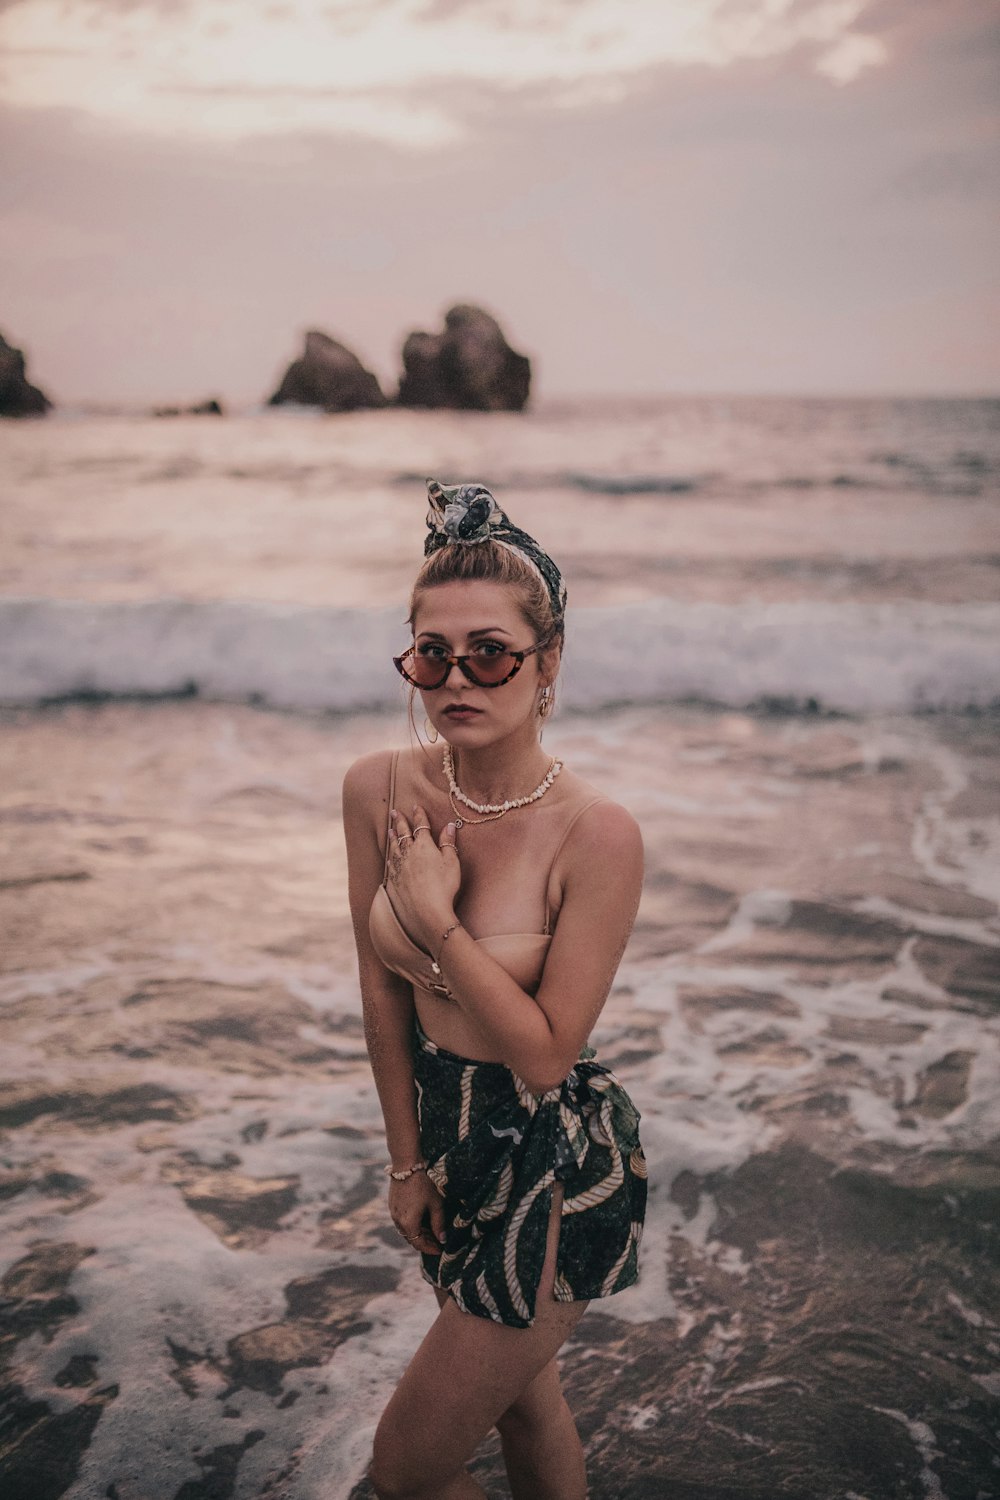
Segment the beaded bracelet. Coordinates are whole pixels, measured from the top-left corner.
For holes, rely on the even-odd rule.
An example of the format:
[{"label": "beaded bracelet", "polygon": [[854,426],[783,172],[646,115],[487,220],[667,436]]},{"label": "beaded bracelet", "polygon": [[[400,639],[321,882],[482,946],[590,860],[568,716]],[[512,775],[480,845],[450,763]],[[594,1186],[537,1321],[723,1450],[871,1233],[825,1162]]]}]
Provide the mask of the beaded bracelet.
[{"label": "beaded bracelet", "polygon": [[407,1168],[397,1170],[393,1169],[391,1162],[384,1167],[385,1173],[393,1180],[399,1182],[406,1181],[413,1175],[419,1172],[427,1170],[427,1162],[420,1160]]}]

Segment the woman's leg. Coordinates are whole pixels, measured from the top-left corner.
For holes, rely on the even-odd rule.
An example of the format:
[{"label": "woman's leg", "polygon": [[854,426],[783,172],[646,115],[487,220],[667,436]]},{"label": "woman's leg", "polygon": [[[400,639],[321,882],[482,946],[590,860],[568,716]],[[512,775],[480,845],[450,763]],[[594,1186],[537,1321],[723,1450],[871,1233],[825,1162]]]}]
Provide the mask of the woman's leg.
[{"label": "woman's leg", "polygon": [[497,1422],[513,1500],[584,1500],[587,1490],[584,1456],[576,1426],[562,1391],[557,1363],[553,1357],[531,1384]]},{"label": "woman's leg", "polygon": [[[587,1489],[584,1456],[576,1426],[563,1394],[557,1361],[554,1356],[497,1421],[513,1500],[585,1500]],[[558,1184],[554,1195],[539,1294],[551,1299],[555,1272],[563,1190]],[[587,1303],[562,1304],[583,1310]]]},{"label": "woman's leg", "polygon": [[[380,1500],[471,1500],[483,1493],[463,1468],[491,1427],[503,1423],[505,1459],[510,1448],[521,1488],[515,1495],[545,1500],[582,1500],[586,1493],[579,1442],[560,1394],[555,1398],[552,1373],[543,1374],[587,1306],[585,1302],[559,1303],[552,1296],[561,1201],[555,1198],[545,1258],[536,1300],[535,1321],[529,1329],[518,1329],[465,1313],[448,1299],[421,1344],[383,1414],[376,1433],[371,1479]],[[574,1487],[567,1488],[559,1471],[566,1463]]]}]

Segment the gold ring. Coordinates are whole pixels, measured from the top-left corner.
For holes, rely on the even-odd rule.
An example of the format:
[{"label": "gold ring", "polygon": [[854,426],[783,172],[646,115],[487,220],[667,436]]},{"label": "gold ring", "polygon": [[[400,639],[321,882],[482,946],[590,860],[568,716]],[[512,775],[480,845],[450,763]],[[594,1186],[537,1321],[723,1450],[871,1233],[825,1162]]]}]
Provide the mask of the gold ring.
[{"label": "gold ring", "polygon": [[397,835],[397,842],[401,843],[402,842],[407,839],[411,839],[415,836],[411,833],[405,833],[407,834]]},{"label": "gold ring", "polygon": [[431,832],[430,825],[417,825],[412,831],[411,836],[415,836],[416,833],[425,829]]}]

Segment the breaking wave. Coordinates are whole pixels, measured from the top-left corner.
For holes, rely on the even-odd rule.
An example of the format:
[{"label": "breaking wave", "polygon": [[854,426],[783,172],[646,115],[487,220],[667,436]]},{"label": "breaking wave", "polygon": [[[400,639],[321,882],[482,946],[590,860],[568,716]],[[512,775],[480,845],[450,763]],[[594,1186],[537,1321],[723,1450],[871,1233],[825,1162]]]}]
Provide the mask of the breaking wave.
[{"label": "breaking wave", "polygon": [[[857,602],[694,603],[660,599],[628,605],[579,608],[569,616],[561,700],[569,708],[698,701],[733,707],[850,713],[1000,708],[1000,605],[991,603]],[[38,705],[75,697],[195,696],[218,701],[248,702],[283,709],[340,712],[399,707],[405,691],[389,660],[405,645],[398,608],[371,610],[243,601],[194,601],[172,598],[120,604],[17,597],[0,601],[0,704]]]}]

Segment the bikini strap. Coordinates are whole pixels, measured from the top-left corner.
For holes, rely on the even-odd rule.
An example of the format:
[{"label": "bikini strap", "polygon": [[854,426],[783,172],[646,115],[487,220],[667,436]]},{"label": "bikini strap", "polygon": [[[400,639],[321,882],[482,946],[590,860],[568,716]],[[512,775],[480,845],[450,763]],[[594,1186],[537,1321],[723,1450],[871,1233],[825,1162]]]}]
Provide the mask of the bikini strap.
[{"label": "bikini strap", "polygon": [[389,857],[389,833],[391,829],[389,814],[394,806],[396,774],[399,755],[398,747],[392,753],[391,759],[387,809],[387,822],[385,844],[383,879],[382,884],[385,885],[388,877]]},{"label": "bikini strap", "polygon": [[544,931],[546,935],[550,933],[551,915],[549,900],[549,886],[553,870],[559,855],[569,835],[577,821],[589,808],[602,801],[611,800],[603,794],[599,794],[583,804],[575,813],[569,821],[561,837],[551,860],[545,886],[545,920]]}]

